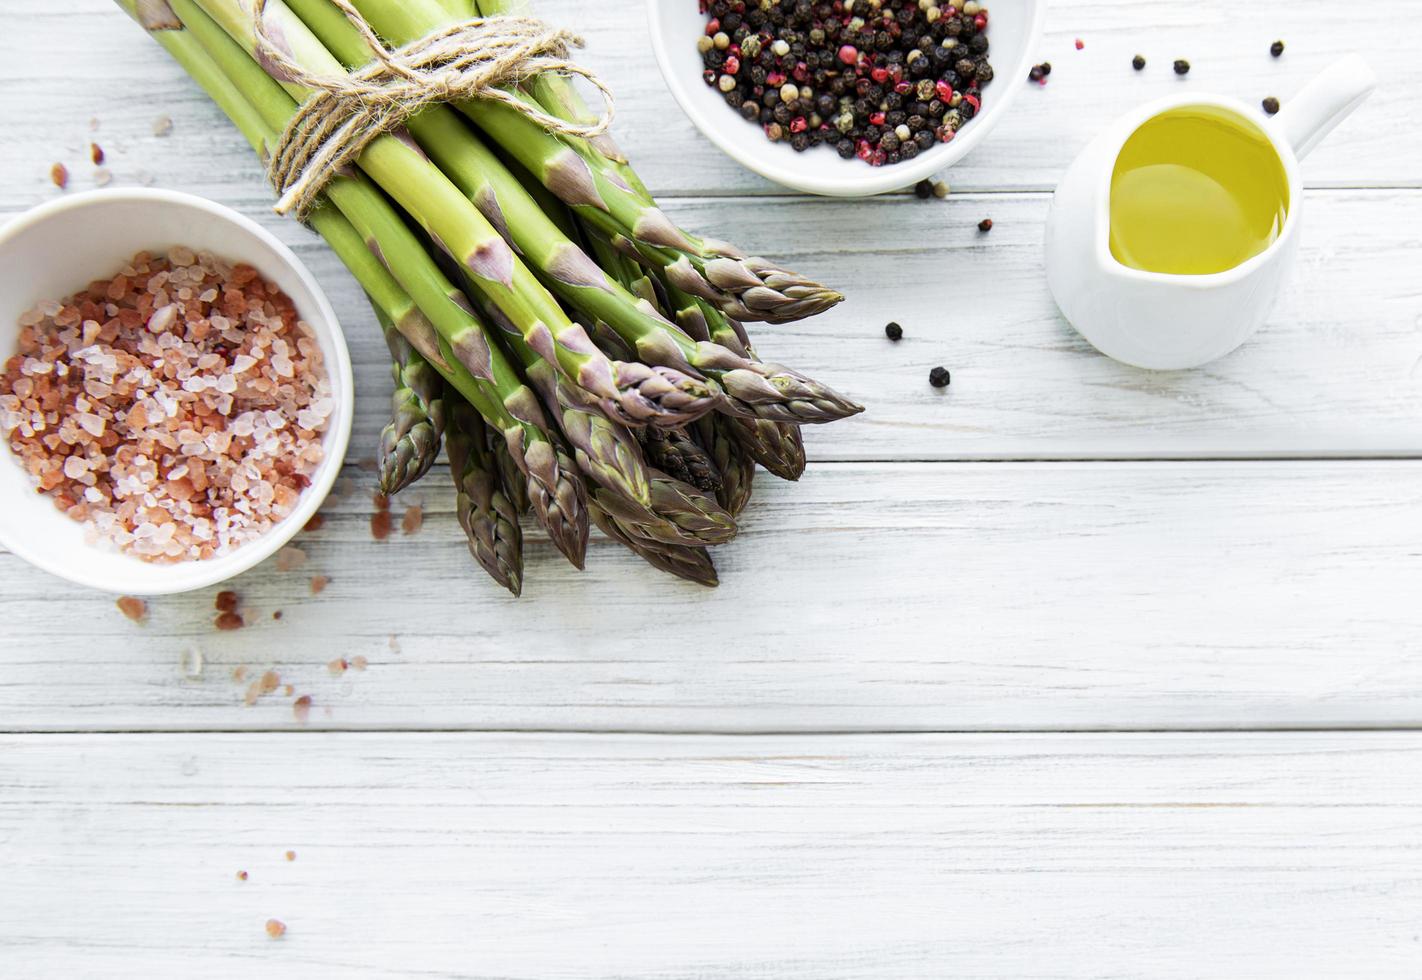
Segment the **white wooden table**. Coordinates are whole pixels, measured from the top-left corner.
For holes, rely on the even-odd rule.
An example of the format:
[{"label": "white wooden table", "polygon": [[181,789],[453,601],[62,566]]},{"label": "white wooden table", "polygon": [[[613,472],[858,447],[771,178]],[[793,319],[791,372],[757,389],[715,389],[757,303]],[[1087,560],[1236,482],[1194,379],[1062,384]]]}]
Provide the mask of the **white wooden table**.
[{"label": "white wooden table", "polygon": [[[330,291],[352,339],[360,397],[347,483],[296,572],[265,566],[237,581],[252,627],[215,634],[211,592],[154,602],[146,625],[129,624],[106,598],[0,559],[0,977],[517,977],[1422,976],[1422,39],[1415,1],[1077,0],[1054,2],[1041,52],[1057,69],[950,178],[947,202],[900,196],[853,204],[787,196],[727,161],[696,135],[665,91],[647,49],[639,2],[540,1],[546,15],[587,32],[589,60],[620,92],[619,136],[679,221],[724,233],[844,289],[850,301],[819,321],[762,331],[762,347],[866,402],[864,417],[808,433],[813,467],[797,487],[760,480],[742,539],[717,553],[725,584],[713,593],[665,579],[601,539],[580,576],[533,538],[524,599],[504,598],[469,565],[441,470],[411,493],[429,512],[419,536],[371,540],[368,467],[389,389],[383,347],[351,280],[305,231],[268,214],[269,195],[245,146],[163,54],[103,0],[6,0],[0,62],[0,214],[55,197],[48,166],[66,161],[77,189],[93,185],[87,142],[103,145],[116,185],[156,182],[238,206],[294,244]],[[1308,161],[1303,266],[1266,329],[1232,357],[1190,374],[1145,374],[1098,357],[1055,313],[1040,266],[1042,226],[1054,180],[1098,126],[1131,104],[1183,86],[1285,100],[1338,53],[1363,51],[1384,81],[1375,98]],[[270,668],[290,687],[245,704],[247,684]],[[925,384],[938,363],[954,372],[946,393]],[[336,657],[367,658],[367,670],[329,671]],[[906,327],[901,345],[882,338],[890,318]],[[1184,83],[1168,67],[1179,56],[1195,66]],[[265,936],[268,917],[288,924],[280,942]],[[306,582],[319,572],[332,584],[314,599]]]}]

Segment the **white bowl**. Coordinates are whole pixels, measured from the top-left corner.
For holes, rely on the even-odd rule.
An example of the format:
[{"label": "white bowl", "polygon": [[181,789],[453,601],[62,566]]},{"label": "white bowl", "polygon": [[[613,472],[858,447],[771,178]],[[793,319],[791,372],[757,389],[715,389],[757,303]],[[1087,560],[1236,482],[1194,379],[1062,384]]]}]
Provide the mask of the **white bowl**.
[{"label": "white bowl", "polygon": [[19,317],[44,299],[60,299],[78,292],[94,279],[110,277],[141,249],[160,253],[177,244],[208,251],[224,259],[250,264],[289,296],[320,342],[337,407],[324,436],[325,458],[292,514],[260,538],[215,559],[168,564],[150,563],[106,547],[86,544],[84,526],[58,511],[48,496],[37,492],[32,480],[13,457],[6,438],[0,451],[0,544],[33,565],[76,583],[114,593],[149,595],[177,593],[206,587],[248,570],[284,546],[314,514],[335,482],[345,454],[353,418],[353,381],[348,350],[331,306],[313,278],[289,249],[257,224],[229,209],[195,196],[160,190],[105,190],[67,197],[31,210],[0,230],[0,362],[16,351]]},{"label": "white bowl", "polygon": [[983,141],[1027,83],[1027,78],[1043,27],[1046,0],[987,0],[989,55],[995,78],[984,88],[982,110],[948,144],[941,143],[910,161],[875,168],[858,159],[843,160],[832,148],[820,146],[799,154],[786,143],[770,143],[759,126],[748,122],[726,104],[719,91],[703,82],[704,65],[695,45],[707,22],[696,0],[647,0],[652,45],[665,80],[674,97],[700,131],[720,149],[746,167],[786,187],[813,194],[841,197],[871,196],[908,187],[956,163]]}]

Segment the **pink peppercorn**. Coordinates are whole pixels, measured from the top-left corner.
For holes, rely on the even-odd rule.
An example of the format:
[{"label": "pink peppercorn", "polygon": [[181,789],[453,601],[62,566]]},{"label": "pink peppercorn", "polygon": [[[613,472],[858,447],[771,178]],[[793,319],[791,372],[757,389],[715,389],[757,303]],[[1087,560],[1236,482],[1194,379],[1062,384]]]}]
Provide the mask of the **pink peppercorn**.
[{"label": "pink peppercorn", "polygon": [[733,75],[738,73],[740,66],[740,62],[739,58],[733,55],[726,58],[723,69],[726,74]]},{"label": "pink peppercorn", "polygon": [[889,73],[887,69],[881,67],[877,67],[872,69],[870,73],[871,77],[875,83],[882,84],[887,81],[889,77]]},{"label": "pink peppercorn", "polygon": [[936,83],[935,87],[938,97],[942,102],[947,103],[950,101],[954,93],[952,86],[941,80]]},{"label": "pink peppercorn", "polygon": [[886,116],[884,112],[876,112],[870,115],[869,120],[872,125],[879,126],[884,125]]},{"label": "pink peppercorn", "polygon": [[913,84],[905,80],[906,81],[900,81],[895,84],[895,92],[900,95],[905,95],[914,90]]},{"label": "pink peppercorn", "polygon": [[988,21],[988,17],[986,12],[980,12],[974,19],[975,26],[978,31],[982,31],[986,28]]},{"label": "pink peppercorn", "polygon": [[720,24],[719,19],[713,18],[708,21],[705,32],[707,36],[713,36],[720,31]]},{"label": "pink peppercorn", "polygon": [[770,72],[766,78],[766,85],[773,87],[778,88],[784,84],[786,80],[786,76],[782,73],[778,72]]},{"label": "pink peppercorn", "polygon": [[807,120],[802,116],[792,119],[789,128],[792,133],[799,133],[805,131],[808,125]]},{"label": "pink peppercorn", "polygon": [[838,53],[839,60],[843,63],[849,66],[855,65],[858,57],[858,50],[852,45],[847,44],[840,47]]},{"label": "pink peppercorn", "polygon": [[981,105],[980,99],[976,96],[972,95],[964,95],[964,101],[969,103],[974,108],[975,112],[980,109]]},{"label": "pink peppercorn", "polygon": [[1083,50],[1085,46],[1084,41],[1078,38],[1075,42],[1075,46],[1077,50]]}]

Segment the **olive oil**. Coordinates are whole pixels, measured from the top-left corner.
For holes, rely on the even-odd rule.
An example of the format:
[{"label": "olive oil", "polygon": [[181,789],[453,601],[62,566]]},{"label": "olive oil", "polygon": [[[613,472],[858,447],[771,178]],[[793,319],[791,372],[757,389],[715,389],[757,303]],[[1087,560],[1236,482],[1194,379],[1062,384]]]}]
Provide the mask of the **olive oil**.
[{"label": "olive oil", "polygon": [[1290,205],[1288,178],[1276,151],[1264,134],[1226,111],[1205,107],[1188,107],[1167,111],[1142,125],[1125,143],[1113,171],[1110,204],[1110,246],[1113,257],[1125,266],[1150,272],[1183,275],[1205,275],[1228,271],[1266,250],[1282,232]]}]

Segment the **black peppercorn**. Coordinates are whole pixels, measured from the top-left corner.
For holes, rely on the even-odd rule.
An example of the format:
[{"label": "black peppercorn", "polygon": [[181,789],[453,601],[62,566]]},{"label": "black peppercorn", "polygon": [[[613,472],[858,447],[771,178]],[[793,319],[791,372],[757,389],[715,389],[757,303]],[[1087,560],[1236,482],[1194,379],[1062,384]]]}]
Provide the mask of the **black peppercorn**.
[{"label": "black peppercorn", "polygon": [[1177,75],[1182,76],[1188,74],[1191,68],[1190,63],[1184,59],[1179,59],[1174,62],[1174,71]]},{"label": "black peppercorn", "polygon": [[992,230],[993,226],[993,222],[991,218],[984,218],[978,225],[979,232],[986,233]]},{"label": "black peppercorn", "polygon": [[930,383],[933,387],[940,388],[947,388],[951,382],[951,373],[945,368],[940,366],[932,369],[929,376]]},{"label": "black peppercorn", "polygon": [[914,190],[917,197],[921,199],[927,199],[931,197],[933,193],[932,183],[927,180],[923,180],[916,184]]},{"label": "black peppercorn", "polygon": [[903,328],[896,322],[889,322],[885,328],[885,333],[888,339],[892,341],[897,342],[903,338]]},{"label": "black peppercorn", "polygon": [[1143,70],[1146,66],[1146,59],[1141,55],[1138,54],[1133,57],[1132,63],[1134,70],[1139,71]]},{"label": "black peppercorn", "polygon": [[1280,57],[1284,53],[1285,47],[1283,40],[1277,40],[1271,45],[1270,50],[1271,55],[1276,58]]},{"label": "black peppercorn", "polygon": [[1280,110],[1280,101],[1276,98],[1271,96],[1265,98],[1262,103],[1262,107],[1267,114],[1271,116],[1277,114]]}]

